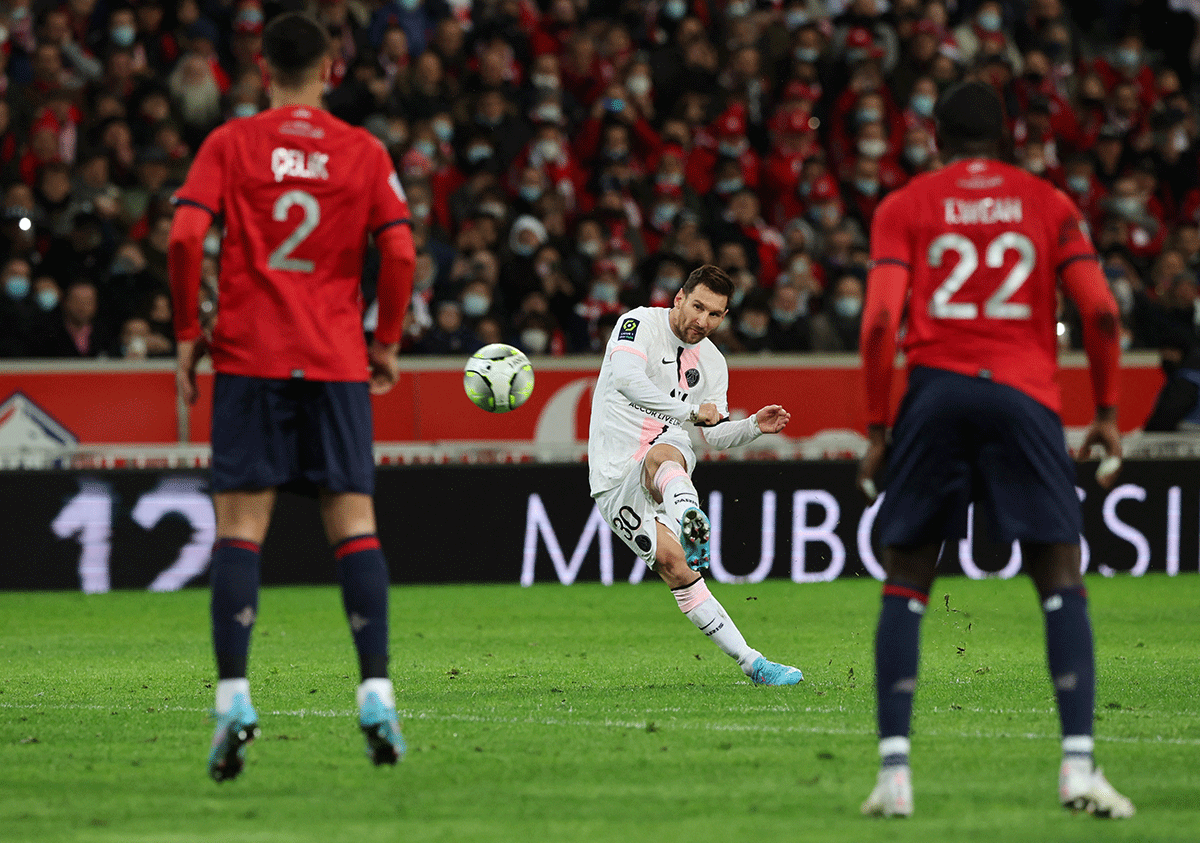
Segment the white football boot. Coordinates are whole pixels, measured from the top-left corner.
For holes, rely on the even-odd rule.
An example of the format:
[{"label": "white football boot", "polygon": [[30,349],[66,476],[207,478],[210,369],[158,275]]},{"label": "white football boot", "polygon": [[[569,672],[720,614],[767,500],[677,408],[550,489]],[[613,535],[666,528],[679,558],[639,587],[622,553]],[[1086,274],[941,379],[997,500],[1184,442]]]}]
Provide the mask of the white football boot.
[{"label": "white football boot", "polygon": [[1130,818],[1136,813],[1132,801],[1118,792],[1106,779],[1100,769],[1092,769],[1092,763],[1086,760],[1064,760],[1060,768],[1059,783],[1059,798],[1065,808],[1075,811],[1085,811],[1098,817],[1109,818]]},{"label": "white football boot", "polygon": [[881,768],[878,773],[877,782],[869,797],[861,806],[861,812],[865,815],[887,817],[907,817],[913,814],[913,795],[910,768],[906,765],[895,765]]}]

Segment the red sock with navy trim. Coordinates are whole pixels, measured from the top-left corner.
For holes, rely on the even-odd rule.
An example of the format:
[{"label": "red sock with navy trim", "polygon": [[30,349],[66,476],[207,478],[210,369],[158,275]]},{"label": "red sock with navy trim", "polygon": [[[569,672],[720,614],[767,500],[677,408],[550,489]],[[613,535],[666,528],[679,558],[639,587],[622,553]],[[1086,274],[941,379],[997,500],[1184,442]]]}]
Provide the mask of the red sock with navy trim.
[{"label": "red sock with navy trim", "polygon": [[388,677],[388,597],[389,575],[387,564],[377,536],[372,534],[347,538],[334,546],[342,592],[343,604],[358,655],[362,680]]}]

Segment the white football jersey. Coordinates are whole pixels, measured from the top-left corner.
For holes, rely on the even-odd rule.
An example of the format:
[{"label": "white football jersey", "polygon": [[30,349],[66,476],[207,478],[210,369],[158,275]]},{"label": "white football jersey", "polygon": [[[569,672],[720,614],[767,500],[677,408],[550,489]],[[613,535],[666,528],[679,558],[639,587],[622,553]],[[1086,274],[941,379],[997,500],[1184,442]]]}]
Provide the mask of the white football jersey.
[{"label": "white football jersey", "polygon": [[[716,405],[721,416],[727,416],[728,367],[721,353],[707,337],[694,345],[682,341],[669,327],[669,308],[641,307],[622,314],[608,341],[592,400],[588,443],[589,479],[592,496],[616,486],[631,469],[640,469],[641,461],[653,443],[669,443],[683,452],[689,472],[695,466],[695,459],[689,435],[683,426],[693,407],[708,402]],[[622,393],[613,374],[613,355],[635,355],[654,389],[662,393],[639,403]]]}]

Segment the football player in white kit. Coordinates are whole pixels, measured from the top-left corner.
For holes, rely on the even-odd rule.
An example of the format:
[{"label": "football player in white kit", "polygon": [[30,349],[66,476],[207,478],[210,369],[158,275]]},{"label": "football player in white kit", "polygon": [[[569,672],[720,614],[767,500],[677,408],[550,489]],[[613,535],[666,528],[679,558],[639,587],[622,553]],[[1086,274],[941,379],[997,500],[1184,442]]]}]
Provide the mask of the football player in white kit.
[{"label": "football player in white kit", "polygon": [[697,461],[684,423],[696,424],[707,443],[720,449],[749,443],[765,433],[779,433],[791,417],[780,405],[765,406],[747,420],[727,420],[728,367],[722,355],[707,337],[722,322],[734,283],[720,267],[704,265],[691,273],[669,308],[641,306],[622,315],[608,342],[592,401],[588,450],[590,491],[607,523],[670,587],[682,612],[735,661],[755,684],[790,685],[802,681],[801,670],[770,661],[749,645],[697,571],[708,567],[710,526],[690,477]]}]

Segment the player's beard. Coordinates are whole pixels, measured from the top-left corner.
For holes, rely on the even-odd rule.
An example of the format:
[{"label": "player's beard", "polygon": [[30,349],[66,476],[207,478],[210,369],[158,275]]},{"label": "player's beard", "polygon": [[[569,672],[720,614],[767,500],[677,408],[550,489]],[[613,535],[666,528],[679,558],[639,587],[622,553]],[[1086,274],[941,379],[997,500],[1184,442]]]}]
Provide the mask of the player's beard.
[{"label": "player's beard", "polygon": [[204,125],[218,121],[220,114],[220,92],[214,80],[210,77],[200,85],[178,85],[175,96],[180,115],[184,122],[193,125]]}]

